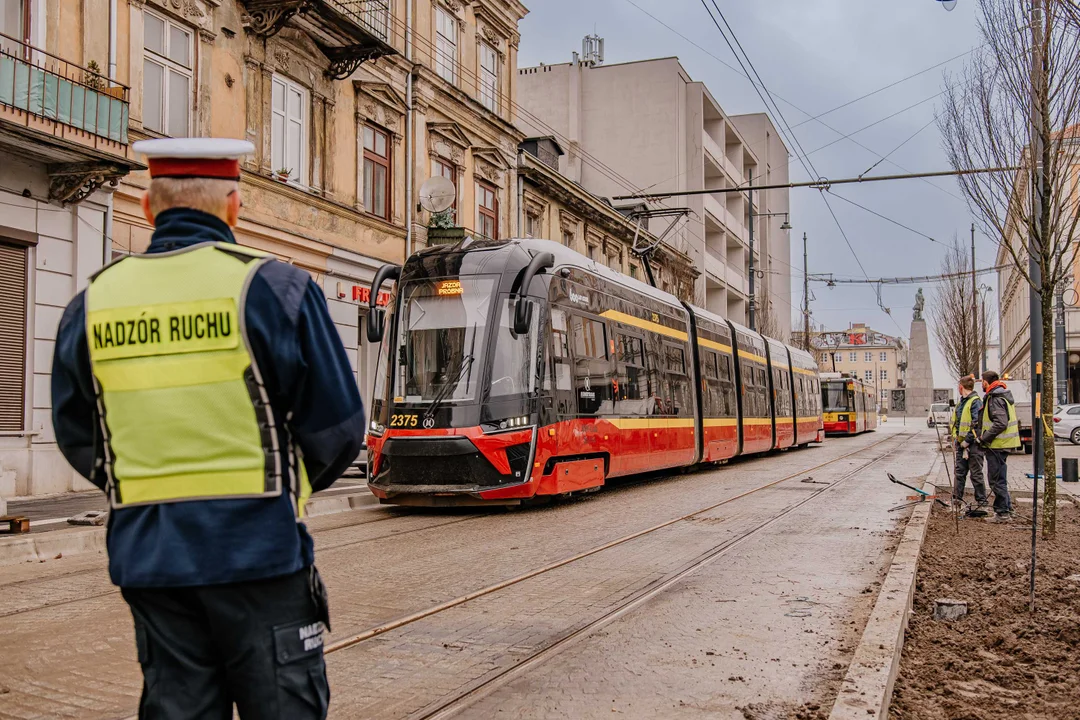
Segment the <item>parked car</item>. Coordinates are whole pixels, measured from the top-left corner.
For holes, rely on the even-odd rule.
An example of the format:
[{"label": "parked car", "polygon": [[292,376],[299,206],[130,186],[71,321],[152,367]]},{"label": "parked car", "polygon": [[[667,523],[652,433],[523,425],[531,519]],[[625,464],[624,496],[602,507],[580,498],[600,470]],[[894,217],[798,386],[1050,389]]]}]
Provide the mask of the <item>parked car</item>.
[{"label": "parked car", "polygon": [[1054,434],[1056,438],[1066,439],[1076,445],[1080,445],[1080,404],[1070,404],[1057,407],[1054,414]]},{"label": "parked car", "polygon": [[932,403],[930,411],[927,420],[927,426],[932,428],[936,425],[940,425],[944,428],[948,427],[951,409],[948,403]]}]

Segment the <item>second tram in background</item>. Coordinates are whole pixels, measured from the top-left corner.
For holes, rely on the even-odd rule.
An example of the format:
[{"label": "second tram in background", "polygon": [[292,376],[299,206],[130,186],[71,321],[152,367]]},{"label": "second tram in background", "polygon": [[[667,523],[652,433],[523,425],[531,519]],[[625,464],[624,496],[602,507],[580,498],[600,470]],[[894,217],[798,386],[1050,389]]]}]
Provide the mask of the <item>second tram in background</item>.
[{"label": "second tram in background", "polygon": [[824,418],[824,428],[827,435],[852,435],[876,429],[878,420],[876,392],[873,386],[845,373],[820,373]]}]

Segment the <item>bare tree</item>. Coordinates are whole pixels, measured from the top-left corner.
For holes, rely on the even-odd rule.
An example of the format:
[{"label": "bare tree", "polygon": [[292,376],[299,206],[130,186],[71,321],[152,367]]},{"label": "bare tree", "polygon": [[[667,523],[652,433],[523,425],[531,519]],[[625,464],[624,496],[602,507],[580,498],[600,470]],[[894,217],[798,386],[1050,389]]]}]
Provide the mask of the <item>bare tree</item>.
[{"label": "bare tree", "polygon": [[763,296],[759,296],[755,310],[755,323],[757,332],[764,336],[774,339],[786,344],[788,340],[787,336],[780,326],[780,318],[774,307],[772,302]]},{"label": "bare tree", "polygon": [[[1043,328],[1043,388],[1054,388],[1054,301],[1056,290],[1071,270],[1078,246],[1071,241],[1079,219],[1074,179],[1080,131],[1080,44],[1077,40],[1078,25],[1069,0],[980,0],[980,30],[985,44],[968,63],[962,79],[948,84],[940,123],[946,150],[954,169],[1020,167],[1016,173],[998,172],[961,175],[958,181],[987,236],[994,237],[1025,281],[1040,293],[1041,317],[1031,319]],[[1051,538],[1056,528],[1055,443],[1044,442],[1045,491],[1042,533]],[[1040,413],[1047,418],[1053,416],[1054,392],[1043,392]],[[1037,274],[1029,273],[1029,259],[1039,268]]]},{"label": "bare tree", "polygon": [[989,327],[990,312],[973,294],[970,272],[970,254],[954,235],[953,242],[940,266],[941,274],[945,277],[932,293],[929,316],[933,333],[951,376],[956,379],[971,374],[978,375],[981,361],[984,351],[984,329]]}]

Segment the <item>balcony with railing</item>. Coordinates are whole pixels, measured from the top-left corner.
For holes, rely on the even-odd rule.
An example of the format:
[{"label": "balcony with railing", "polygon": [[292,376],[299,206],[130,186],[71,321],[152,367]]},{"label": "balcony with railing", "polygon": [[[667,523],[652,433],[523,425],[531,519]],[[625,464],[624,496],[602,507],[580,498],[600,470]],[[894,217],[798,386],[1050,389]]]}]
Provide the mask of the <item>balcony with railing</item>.
[{"label": "balcony with railing", "polygon": [[257,35],[272,36],[289,23],[307,33],[332,62],[325,76],[336,79],[348,78],[363,62],[396,53],[392,43],[394,20],[390,11],[390,0],[242,0],[248,11],[244,23],[246,28]]},{"label": "balcony with railing", "polygon": [[46,165],[50,180],[50,200],[64,203],[80,201],[107,181],[112,182],[141,165],[127,160],[129,97],[129,87],[104,77],[96,67],[84,67],[0,33],[0,153],[17,155]]}]

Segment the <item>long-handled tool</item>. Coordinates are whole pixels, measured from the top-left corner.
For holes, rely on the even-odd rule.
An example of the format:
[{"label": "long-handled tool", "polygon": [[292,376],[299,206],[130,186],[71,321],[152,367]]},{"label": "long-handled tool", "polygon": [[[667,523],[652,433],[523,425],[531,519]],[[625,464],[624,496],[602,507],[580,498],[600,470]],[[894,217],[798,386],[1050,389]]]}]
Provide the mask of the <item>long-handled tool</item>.
[{"label": "long-handled tool", "polygon": [[929,500],[939,503],[948,510],[949,505],[936,495],[932,495],[921,489],[899,480],[891,473],[887,473],[888,478],[892,483],[900,485],[914,491],[917,494],[911,502],[906,503],[890,508],[889,512],[913,506]]}]

